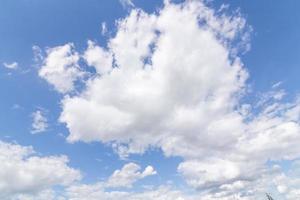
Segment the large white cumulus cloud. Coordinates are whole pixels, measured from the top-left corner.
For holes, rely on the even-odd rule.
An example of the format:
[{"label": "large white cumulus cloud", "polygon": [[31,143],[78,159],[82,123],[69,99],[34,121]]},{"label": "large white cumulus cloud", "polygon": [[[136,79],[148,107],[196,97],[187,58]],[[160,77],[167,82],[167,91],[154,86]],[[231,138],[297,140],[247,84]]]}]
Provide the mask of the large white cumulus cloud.
[{"label": "large white cumulus cloud", "polygon": [[[239,48],[248,48],[247,38],[248,34],[245,20],[237,13],[229,16],[206,6],[202,1],[187,1],[181,4],[173,4],[166,1],[164,7],[156,13],[148,14],[138,9],[133,9],[127,17],[118,21],[116,34],[108,40],[106,49],[91,41],[88,42],[88,49],[84,52],[82,57],[88,65],[95,68],[96,73],[86,81],[84,89],[76,95],[66,95],[62,101],[62,112],[59,120],[66,125],[69,131],[68,142],[83,141],[87,142],[98,141],[111,144],[122,157],[132,153],[142,153],[150,147],[161,148],[166,156],[181,156],[184,161],[178,166],[178,170],[185,178],[188,184],[200,190],[212,193],[203,194],[202,199],[254,199],[257,185],[261,186],[273,177],[273,170],[265,164],[270,160],[276,161],[296,159],[300,157],[300,148],[297,142],[300,138],[299,111],[299,101],[284,104],[281,100],[284,93],[276,87],[262,99],[258,105],[242,104],[240,99],[246,95],[248,73],[238,56]],[[67,79],[71,85],[59,91],[66,92],[74,88],[73,83],[83,74],[77,67],[78,73],[75,78]],[[56,84],[54,79],[46,79],[59,89],[61,81]],[[42,69],[50,65],[49,56]],[[57,70],[51,70],[57,78]],[[285,191],[282,187],[278,187],[281,192]],[[58,68],[66,69],[64,64]],[[49,55],[54,55],[55,48]],[[78,61],[77,56],[75,62],[76,68]],[[72,56],[79,54],[73,52]]]},{"label": "large white cumulus cloud", "polygon": [[[141,152],[149,145],[161,146],[169,155],[194,156],[194,149],[187,153],[184,147],[180,147],[186,143],[190,143],[190,137],[193,137],[197,149],[204,144],[214,149],[225,145],[234,141],[240,133],[232,131],[235,127],[225,125],[230,123],[239,124],[242,119],[238,113],[233,110],[238,93],[242,92],[247,74],[238,58],[232,60],[228,59],[230,53],[225,44],[219,41],[215,32],[210,26],[200,27],[199,20],[205,18],[207,9],[201,2],[182,5],[168,5],[158,14],[150,15],[138,10],[133,10],[127,18],[119,22],[117,35],[109,41],[109,47],[108,51],[114,55],[115,64],[110,71],[99,69],[108,69],[113,63],[106,59],[102,62],[103,66],[94,65],[97,71],[102,71],[100,75],[88,81],[86,88],[79,96],[67,97],[63,100],[63,111],[60,120],[66,124],[70,131],[68,140],[72,142],[80,140],[87,141],[97,140],[106,142],[113,141],[129,144],[128,150],[134,152]],[[223,141],[215,144],[215,137],[220,137]],[[101,46],[93,49],[99,52],[99,60]],[[87,62],[92,63],[91,58],[86,56]],[[86,54],[91,54],[91,46]]]}]

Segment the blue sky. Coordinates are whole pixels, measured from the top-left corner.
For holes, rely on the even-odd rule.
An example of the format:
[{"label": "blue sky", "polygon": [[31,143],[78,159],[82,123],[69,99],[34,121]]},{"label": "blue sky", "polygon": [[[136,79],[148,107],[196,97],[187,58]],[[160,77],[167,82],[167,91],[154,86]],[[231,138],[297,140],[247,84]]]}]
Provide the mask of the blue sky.
[{"label": "blue sky", "polygon": [[[81,199],[66,192],[82,185],[111,184],[109,180],[117,170],[134,163],[139,168],[127,184],[133,187],[116,187],[118,191],[128,191],[145,194],[144,188],[167,187],[170,200],[174,192],[184,193],[183,199],[194,199],[188,195],[198,195],[204,199],[233,199],[230,192],[221,188],[238,180],[251,179],[242,175],[231,174],[232,170],[253,174],[261,184],[272,180],[276,185],[266,186],[266,191],[285,199],[296,199],[300,193],[298,176],[290,178],[290,174],[297,174],[293,166],[297,166],[300,152],[295,141],[300,138],[300,117],[298,108],[300,61],[300,15],[298,11],[300,2],[294,0],[282,1],[242,1],[216,0],[198,4],[174,0],[170,5],[161,1],[136,0],[132,1],[123,1],[75,0],[19,0],[2,0],[0,4],[0,71],[0,139],[3,143],[23,147],[32,146],[40,159],[63,154],[69,158],[66,168],[79,170],[82,176],[79,182],[76,178],[67,184],[51,183],[41,189],[20,185],[24,190],[3,189],[5,195],[1,198],[24,200],[28,196],[48,190],[57,192],[57,187],[62,187],[63,194],[51,194],[53,199]],[[147,33],[152,40],[146,45],[157,45],[157,53],[143,53],[153,59],[153,69],[161,67],[169,71],[170,77],[162,70],[146,79],[134,79],[136,72],[124,71],[114,80],[112,71],[135,65],[135,56],[143,51],[143,41],[147,41]],[[186,11],[194,19],[189,9],[195,9],[197,14],[207,20],[207,27],[197,27],[208,36],[204,38],[187,25],[181,25],[171,18],[160,18],[172,12],[179,16]],[[237,34],[232,38],[228,37],[229,31],[214,27],[210,22],[223,23],[219,9],[224,4],[229,6],[222,11]],[[78,70],[71,81],[75,88],[61,92],[62,83],[58,83],[67,68]],[[252,168],[258,173],[243,171],[245,162],[235,158],[242,155],[252,160],[251,154],[238,145],[250,145],[254,152]],[[205,114],[199,102],[209,108],[211,96],[224,103],[219,110],[208,110]],[[245,52],[241,50],[231,58],[225,56],[234,52],[235,40],[252,47]],[[51,53],[67,51],[55,64],[63,67],[63,71],[57,71],[51,60]],[[246,199],[251,187],[244,186],[234,192],[242,199]],[[108,73],[101,65],[110,55],[113,60]],[[179,57],[188,58],[190,49],[198,53],[185,62],[175,61]],[[69,55],[80,58],[70,64],[61,64]],[[160,38],[175,39],[172,44],[176,48],[169,48]],[[208,19],[201,6],[212,12],[216,12],[214,17]],[[226,142],[215,146],[211,144],[214,137]],[[177,30],[169,36],[166,30],[174,24]],[[154,169],[151,174],[142,175],[148,165]],[[107,192],[114,190],[114,186],[98,186]],[[36,121],[38,128],[32,127],[38,110],[41,115]],[[221,165],[228,166],[223,175],[219,175]],[[125,158],[118,148],[128,147]],[[195,76],[184,70],[188,66],[195,71]],[[244,143],[240,144],[234,139],[248,137]],[[130,46],[131,36],[140,46]],[[216,80],[215,84],[204,78],[204,74]],[[135,16],[133,12],[143,12],[147,17]],[[42,56],[37,60],[38,53],[32,50],[36,46]],[[206,47],[213,59],[201,51]],[[104,22],[107,29],[103,35],[101,27]],[[207,169],[207,174],[200,174],[207,168],[216,169],[211,172]],[[233,127],[216,128],[227,123]],[[205,98],[194,96],[195,93],[204,94]],[[32,155],[22,158],[25,164]],[[152,29],[159,32],[156,37],[152,35]],[[282,142],[286,147],[273,147]],[[222,89],[230,95],[218,94]],[[133,24],[126,23],[126,19],[133,19]],[[244,35],[248,35],[247,41],[241,41]],[[189,148],[198,153],[186,153]],[[6,184],[0,170],[0,180]],[[270,173],[265,174],[260,169],[267,169]],[[239,71],[234,71],[236,60]],[[155,12],[153,21],[148,17]],[[195,41],[195,46],[185,46]],[[279,137],[272,140],[272,133]],[[269,137],[270,144],[263,140]],[[106,95],[97,94],[104,90]],[[88,103],[81,105],[77,100]],[[138,22],[145,22],[146,28]],[[58,49],[64,46],[70,50]],[[164,61],[160,54],[170,61]],[[255,184],[249,180],[246,185]],[[127,53],[136,48],[137,52]],[[231,150],[236,145],[239,150]],[[272,177],[271,171],[278,173]],[[144,64],[142,74],[146,72]],[[166,105],[175,105],[171,109]],[[261,146],[273,146],[268,149]],[[7,147],[2,147],[5,151],[9,151]],[[116,81],[121,79],[123,85]],[[127,29],[134,32],[128,34]],[[123,26],[117,22],[124,22]],[[43,69],[48,72],[42,74]]]}]

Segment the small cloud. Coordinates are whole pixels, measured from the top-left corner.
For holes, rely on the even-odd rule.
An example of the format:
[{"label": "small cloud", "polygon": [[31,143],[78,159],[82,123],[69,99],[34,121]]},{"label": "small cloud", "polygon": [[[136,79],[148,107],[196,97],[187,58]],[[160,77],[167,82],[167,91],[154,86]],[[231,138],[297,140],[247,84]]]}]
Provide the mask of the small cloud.
[{"label": "small cloud", "polygon": [[120,187],[131,188],[133,183],[137,182],[137,181],[149,176],[156,175],[157,173],[153,167],[152,166],[148,166],[142,171],[140,166],[136,164],[131,162],[131,163],[126,164],[119,170],[115,170],[113,174],[112,174],[105,185],[109,188],[113,188]]},{"label": "small cloud", "polygon": [[106,34],[108,30],[107,31],[107,26],[105,22],[102,22],[101,27],[101,34],[104,35]]},{"label": "small cloud", "polygon": [[31,133],[33,134],[42,133],[40,132],[45,132],[47,130],[48,126],[48,121],[46,117],[45,118],[45,114],[42,110],[38,110],[32,113],[32,120],[33,118]]},{"label": "small cloud", "polygon": [[4,62],[3,64],[5,68],[14,70],[18,68],[18,63],[16,62],[8,63]]}]

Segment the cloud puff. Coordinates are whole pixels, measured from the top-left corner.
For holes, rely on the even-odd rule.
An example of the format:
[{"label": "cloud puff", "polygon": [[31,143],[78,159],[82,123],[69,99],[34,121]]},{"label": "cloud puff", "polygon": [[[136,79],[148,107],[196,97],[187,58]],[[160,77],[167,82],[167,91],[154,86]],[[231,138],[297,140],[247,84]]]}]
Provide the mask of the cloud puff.
[{"label": "cloud puff", "polygon": [[0,140],[0,160],[1,164],[0,171],[0,195],[1,199],[5,198],[10,199],[18,195],[25,195],[39,192],[57,185],[66,186],[81,178],[81,175],[79,171],[68,166],[68,158],[65,156],[37,156],[31,146],[22,146],[17,144],[7,143]]},{"label": "cloud puff", "polygon": [[[74,82],[84,75],[83,74],[80,69],[78,63],[80,57],[73,49],[73,43],[69,43],[65,45],[47,49],[46,56],[47,57],[43,60],[43,64],[39,71],[39,76],[44,79],[50,84],[53,85],[55,90],[62,93],[66,93],[74,90]],[[41,54],[37,57],[41,58]]]},{"label": "cloud puff", "polygon": [[120,170],[116,170],[110,177],[107,182],[106,186],[109,187],[132,187],[132,184],[135,182],[148,176],[154,175],[157,173],[152,166],[147,166],[143,172],[139,171],[141,170],[141,167],[138,165],[134,163],[129,163],[125,165],[124,165],[122,169]]},{"label": "cloud puff", "polygon": [[46,130],[48,127],[48,121],[46,117],[45,116],[45,115],[42,110],[38,110],[34,112],[33,111],[32,116],[33,119],[31,133],[33,134],[40,133],[46,131]]},{"label": "cloud puff", "polygon": [[[165,6],[155,14],[148,14],[138,9],[133,9],[127,17],[118,21],[116,35],[108,39],[107,48],[103,48],[92,42],[88,42],[88,49],[83,53],[83,57],[88,65],[95,68],[96,73],[86,81],[83,91],[72,96],[65,96],[62,101],[62,111],[59,121],[66,124],[69,131],[68,142],[82,141],[86,142],[97,141],[111,144],[117,152],[124,156],[133,153],[143,153],[150,147],[161,148],[166,156],[179,156],[184,159],[177,168],[190,186],[205,192],[201,198],[205,199],[241,199],[246,200],[255,198],[255,187],[265,188],[274,175],[272,167],[267,165],[268,161],[292,160],[300,157],[300,148],[298,144],[300,137],[300,101],[283,102],[284,91],[274,86],[270,92],[263,95],[258,104],[246,103],[240,99],[247,96],[246,90],[248,74],[237,53],[249,48],[246,20],[239,14],[227,15],[209,8],[201,1],[189,1],[179,4],[173,4],[166,1]],[[77,71],[75,77],[80,77],[82,72]],[[74,52],[70,55],[78,57],[78,53]],[[281,192],[285,191],[285,187],[279,187]],[[70,80],[73,89],[74,78]],[[65,71],[60,69],[57,74]]]}]

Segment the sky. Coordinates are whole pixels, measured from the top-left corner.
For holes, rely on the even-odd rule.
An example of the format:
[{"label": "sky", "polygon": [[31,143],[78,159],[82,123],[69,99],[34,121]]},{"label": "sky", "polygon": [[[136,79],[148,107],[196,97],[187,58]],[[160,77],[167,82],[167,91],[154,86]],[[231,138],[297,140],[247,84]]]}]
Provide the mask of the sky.
[{"label": "sky", "polygon": [[280,1],[206,0],[174,1],[122,0],[101,1],[97,0],[1,0],[0,9],[0,199],[7,200],[174,200],[250,200],[265,199],[268,192],[274,199],[295,200],[300,198],[300,87],[299,83],[300,63],[300,23],[299,2],[295,0]]}]

